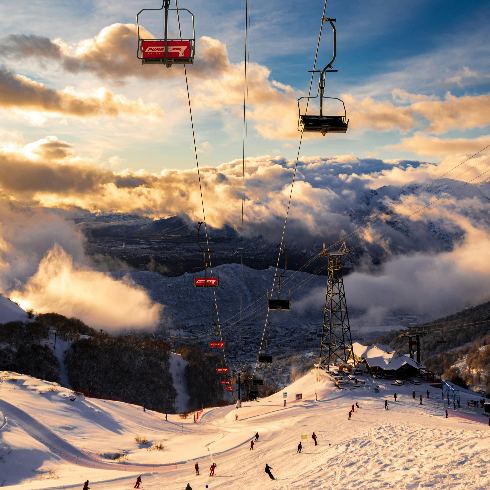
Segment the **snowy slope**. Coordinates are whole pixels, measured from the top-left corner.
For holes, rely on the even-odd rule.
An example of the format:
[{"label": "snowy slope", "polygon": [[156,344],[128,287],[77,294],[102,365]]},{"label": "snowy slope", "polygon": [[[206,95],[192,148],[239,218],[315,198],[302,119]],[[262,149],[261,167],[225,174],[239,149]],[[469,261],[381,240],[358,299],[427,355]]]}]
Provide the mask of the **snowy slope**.
[{"label": "snowy slope", "polygon": [[26,321],[28,317],[27,312],[18,305],[4,296],[0,294],[0,323],[6,323],[12,321]]},{"label": "snowy slope", "polygon": [[[258,402],[244,403],[242,408],[227,407],[205,410],[198,423],[193,424],[193,418],[181,419],[176,415],[165,416],[123,403],[74,397],[68,390],[27,376],[4,373],[0,391],[0,484],[20,489],[79,488],[89,478],[91,490],[131,489],[137,475],[142,474],[143,488],[184,490],[188,482],[194,490],[207,488],[216,489],[369,489],[386,488],[481,489],[489,487],[490,433],[486,418],[478,416],[468,421],[452,412],[447,420],[438,402],[441,392],[431,387],[431,399],[419,405],[418,394],[426,391],[427,385],[417,386],[417,401],[411,398],[412,385],[395,387],[384,381],[380,383],[380,394],[373,391],[373,380],[367,379],[364,387],[353,390],[338,390],[327,377],[318,377],[313,371],[285,389],[287,406],[283,405],[283,391]],[[145,437],[152,443],[164,443],[165,449],[150,451],[134,441],[136,436]],[[109,459],[109,453],[127,453],[127,463],[118,463]],[[250,440],[256,431],[261,435],[253,451],[249,450]],[[271,481],[263,470],[267,462],[278,480]],[[357,401],[360,406],[349,421],[347,415],[351,405]],[[216,477],[209,477],[207,470],[213,461],[217,464]],[[307,435],[301,455],[295,452],[302,435]],[[194,475],[195,460],[201,465],[201,476]],[[310,438],[313,431],[318,435],[319,445],[315,446]],[[384,410],[384,398],[390,401],[390,410]],[[395,389],[399,402],[392,402]],[[303,400],[295,401],[300,392]]]}]

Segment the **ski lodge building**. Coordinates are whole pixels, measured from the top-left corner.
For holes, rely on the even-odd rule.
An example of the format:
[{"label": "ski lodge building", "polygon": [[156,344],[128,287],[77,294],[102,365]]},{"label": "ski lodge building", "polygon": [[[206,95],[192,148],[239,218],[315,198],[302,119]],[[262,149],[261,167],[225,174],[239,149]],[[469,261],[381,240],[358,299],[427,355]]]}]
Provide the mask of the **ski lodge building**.
[{"label": "ski lodge building", "polygon": [[407,355],[403,355],[395,351],[391,350],[388,346],[378,345],[365,346],[357,342],[353,342],[353,350],[356,363],[360,363],[365,365],[365,370],[371,374],[378,374],[396,378],[406,378],[412,376],[420,376],[424,366],[418,363]]}]

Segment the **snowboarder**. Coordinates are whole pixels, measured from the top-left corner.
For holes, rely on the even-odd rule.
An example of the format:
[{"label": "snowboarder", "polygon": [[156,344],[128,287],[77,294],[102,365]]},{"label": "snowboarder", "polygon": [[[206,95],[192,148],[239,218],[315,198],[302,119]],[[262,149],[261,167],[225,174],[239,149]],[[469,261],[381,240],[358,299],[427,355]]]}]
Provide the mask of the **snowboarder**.
[{"label": "snowboarder", "polygon": [[140,484],[142,480],[141,477],[141,476],[140,474],[137,478],[136,482],[134,486],[134,488],[140,488]]},{"label": "snowboarder", "polygon": [[354,405],[353,403],[351,410],[353,413],[355,411],[354,406]]},{"label": "snowboarder", "polygon": [[446,413],[446,418],[448,418],[448,411],[446,408],[445,415]]},{"label": "snowboarder", "polygon": [[254,440],[251,440],[250,443],[250,450],[253,450],[254,446]]},{"label": "snowboarder", "polygon": [[91,488],[87,485],[89,484],[89,480],[88,480],[84,483],[83,490],[88,490]]},{"label": "snowboarder", "polygon": [[316,447],[317,445],[317,437],[315,433],[313,431],[312,438],[314,441]]},{"label": "snowboarder", "polygon": [[185,490],[192,490],[192,488],[191,488],[189,483],[188,483]]},{"label": "snowboarder", "polygon": [[258,431],[257,433],[256,431],[255,437],[255,441],[258,441],[259,437]]},{"label": "snowboarder", "polygon": [[210,468],[210,476],[214,476],[214,471],[217,465],[215,464],[217,463],[213,463]]},{"label": "snowboarder", "polygon": [[427,398],[429,398],[429,390],[427,390]]},{"label": "snowboarder", "polygon": [[394,400],[396,403],[397,399],[397,395],[398,394],[394,393]]},{"label": "snowboarder", "polygon": [[412,391],[412,397],[414,401],[415,399],[415,390]]},{"label": "snowboarder", "polygon": [[300,440],[300,444],[299,442],[297,452],[300,453],[301,453],[302,449],[302,444]]},{"label": "snowboarder", "polygon": [[272,480],[276,480],[275,479],[270,470],[273,469],[267,464],[266,463],[265,470],[265,471],[269,476]]},{"label": "snowboarder", "polygon": [[420,403],[418,404],[422,405],[423,404],[422,401],[422,395],[420,395]]},{"label": "snowboarder", "polygon": [[360,408],[358,402],[355,403],[357,404],[355,404],[358,409]]},{"label": "snowboarder", "polygon": [[389,409],[388,408],[388,402],[389,401],[385,400],[384,405],[385,410]]},{"label": "snowboarder", "polygon": [[199,466],[197,461],[195,464],[196,477],[197,476],[199,475]]},{"label": "snowboarder", "polygon": [[350,411],[349,410],[348,420],[351,420],[351,416],[352,412]]}]

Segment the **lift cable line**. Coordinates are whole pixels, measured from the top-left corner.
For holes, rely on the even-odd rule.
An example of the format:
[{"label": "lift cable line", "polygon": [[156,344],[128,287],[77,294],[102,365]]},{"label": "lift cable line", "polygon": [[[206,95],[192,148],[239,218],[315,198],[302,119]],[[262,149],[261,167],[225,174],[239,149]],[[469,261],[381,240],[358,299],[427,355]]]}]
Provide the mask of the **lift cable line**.
[{"label": "lift cable line", "polygon": [[[207,255],[209,259],[209,265],[212,276],[213,271],[210,254],[209,239],[207,227],[204,202],[202,186],[196,141],[192,110],[186,64],[184,64],[184,71],[186,86],[190,118],[193,141],[193,145],[196,163],[201,201],[203,217],[203,221],[205,233],[206,241]],[[217,300],[216,289],[213,287],[214,301],[214,307],[216,308],[217,322],[217,335],[219,332],[219,341],[223,343],[223,338],[221,330]],[[178,0],[175,0],[179,32],[179,36],[182,38],[181,26],[178,5]],[[222,356],[225,363],[226,363],[226,356],[224,346],[222,348]]]},{"label": "lift cable line", "polygon": [[244,86],[243,109],[243,123],[242,156],[242,189],[241,212],[241,239],[240,262],[241,266],[240,271],[240,307],[239,314],[240,318],[239,322],[239,336],[238,359],[239,364],[241,363],[242,339],[242,326],[243,304],[243,293],[244,271],[243,257],[244,247],[244,214],[245,194],[246,188],[245,184],[246,164],[245,150],[248,131],[246,113],[248,98],[248,89],[247,66],[249,62],[249,39],[248,30],[250,26],[250,16],[248,4],[248,0],[245,0],[245,28],[244,51]]},{"label": "lift cable line", "polygon": [[[292,199],[292,195],[296,176],[299,158],[304,131],[304,126],[301,130],[297,153],[293,175],[289,198],[284,225],[282,233],[276,266],[275,271],[275,276],[277,276],[277,272],[284,242],[284,238],[287,224],[290,207]],[[313,72],[311,76],[308,94],[308,98],[310,96],[314,77],[314,71],[316,66],[322,33],[327,3],[328,0],[325,0],[319,34],[313,66]],[[253,373],[253,376],[257,370],[258,362],[258,356],[259,356],[263,346],[269,318],[269,308],[268,308],[265,322],[258,353]],[[309,100],[307,100],[305,115],[307,114]],[[274,290],[276,277],[274,276],[272,290]]]}]

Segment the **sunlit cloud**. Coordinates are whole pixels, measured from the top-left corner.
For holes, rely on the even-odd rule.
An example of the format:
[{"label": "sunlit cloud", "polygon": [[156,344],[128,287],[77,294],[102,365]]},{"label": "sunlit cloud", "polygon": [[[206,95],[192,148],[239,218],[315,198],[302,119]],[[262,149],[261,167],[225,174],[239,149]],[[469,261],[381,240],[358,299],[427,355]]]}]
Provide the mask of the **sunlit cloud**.
[{"label": "sunlit cloud", "polygon": [[74,263],[72,258],[57,245],[41,260],[38,270],[21,289],[10,292],[10,297],[25,309],[32,309],[37,313],[55,312],[70,317],[77,317],[94,328],[111,331],[130,328],[143,329],[155,327],[159,320],[161,305],[154,304],[143,289],[131,283],[129,279],[117,282],[108,275]]},{"label": "sunlit cloud", "polygon": [[0,68],[0,108],[2,109],[40,113],[40,117],[44,119],[46,113],[61,116],[69,116],[81,118],[100,116],[106,116],[114,118],[120,116],[141,116],[158,118],[162,116],[162,110],[153,104],[145,104],[140,101],[132,101],[121,95],[116,95],[106,88],[101,88],[91,95],[81,94],[72,89],[58,90],[51,89],[40,83],[23,76],[15,74],[5,68]]}]

